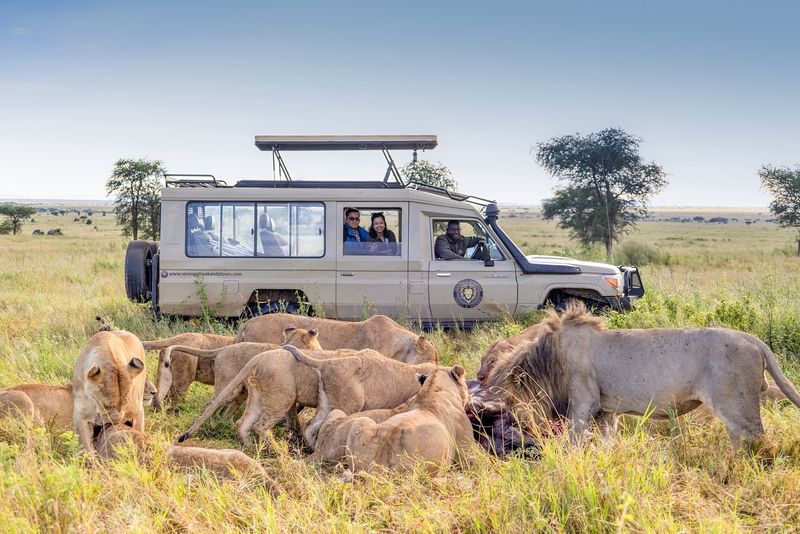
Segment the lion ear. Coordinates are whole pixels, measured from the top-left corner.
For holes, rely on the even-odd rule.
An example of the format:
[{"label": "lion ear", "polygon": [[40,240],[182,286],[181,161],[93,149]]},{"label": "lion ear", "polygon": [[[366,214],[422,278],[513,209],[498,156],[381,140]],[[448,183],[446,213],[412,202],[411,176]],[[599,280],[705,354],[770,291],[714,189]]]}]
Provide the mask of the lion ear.
[{"label": "lion ear", "polygon": [[97,364],[93,364],[91,368],[89,370],[86,375],[88,379],[96,380],[98,377],[101,371]]},{"label": "lion ear", "polygon": [[463,367],[459,365],[454,365],[456,366],[453,366],[450,373],[454,380],[458,381],[460,378],[464,376],[465,371]]},{"label": "lion ear", "polygon": [[140,374],[144,369],[144,362],[138,358],[133,357],[128,365],[128,371],[130,376],[134,377]]},{"label": "lion ear", "polygon": [[416,376],[417,379],[420,384],[420,385],[424,385],[426,380],[427,380],[428,376],[423,374],[417,373]]},{"label": "lion ear", "polygon": [[424,335],[420,335],[417,340],[416,339],[415,345],[418,350],[425,350],[426,346],[429,342]]},{"label": "lion ear", "polygon": [[313,338],[318,336],[318,334],[319,334],[317,329],[310,329],[309,331],[308,329],[308,334]]},{"label": "lion ear", "polygon": [[293,332],[297,329],[294,325],[289,325],[284,329],[283,334],[283,340],[285,343],[288,339],[291,333]]}]

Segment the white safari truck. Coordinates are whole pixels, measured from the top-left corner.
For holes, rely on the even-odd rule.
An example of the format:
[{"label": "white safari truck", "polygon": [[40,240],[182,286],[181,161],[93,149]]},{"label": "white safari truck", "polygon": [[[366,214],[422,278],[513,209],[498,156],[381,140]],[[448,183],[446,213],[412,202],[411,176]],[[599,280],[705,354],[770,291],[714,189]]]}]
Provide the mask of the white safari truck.
[{"label": "white safari truck", "polygon": [[[500,227],[500,210],[495,202],[418,183],[404,183],[388,150],[422,150],[431,150],[437,145],[436,136],[256,136],[256,147],[272,152],[278,179],[267,181],[242,181],[230,186],[210,176],[168,175],[161,197],[161,242],[132,241],[127,248],[125,263],[126,295],[135,302],[151,302],[156,313],[187,316],[209,313],[226,318],[282,311],[311,313],[337,319],[362,319],[377,312],[423,324],[462,325],[518,314],[550,304],[558,306],[568,299],[580,299],[595,307],[625,309],[644,293],[638,269],[553,256],[526,256]],[[292,181],[280,152],[304,150],[381,150],[389,166],[382,181]],[[436,238],[445,234],[450,221],[458,221],[466,249],[463,259],[439,259],[435,251]],[[374,217],[382,220],[395,239],[381,242],[368,235]]]}]

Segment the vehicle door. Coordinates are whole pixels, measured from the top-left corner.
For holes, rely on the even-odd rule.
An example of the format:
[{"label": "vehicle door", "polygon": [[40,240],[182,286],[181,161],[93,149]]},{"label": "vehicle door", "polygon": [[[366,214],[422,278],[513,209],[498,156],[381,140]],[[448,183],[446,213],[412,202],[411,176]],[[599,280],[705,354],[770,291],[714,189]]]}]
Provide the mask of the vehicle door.
[{"label": "vehicle door", "polygon": [[[355,319],[360,320],[375,314],[384,314],[394,318],[406,318],[408,306],[408,252],[405,241],[408,230],[408,202],[358,202],[346,203],[340,202],[337,206],[338,213],[341,217],[338,229],[339,236],[337,246],[336,316],[340,319]],[[387,229],[393,235],[394,241],[379,242],[373,237],[363,237],[370,230],[373,222],[373,216],[380,217],[381,213]],[[348,215],[353,220],[349,222],[362,230],[352,229],[346,242]],[[347,215],[346,210],[353,208],[359,209]],[[354,239],[354,234],[359,235],[360,242]]]},{"label": "vehicle door", "polygon": [[496,319],[515,312],[518,297],[516,265],[508,253],[498,245],[498,241],[484,222],[478,219],[460,219],[461,235],[471,242],[483,240],[489,249],[491,260],[469,259],[475,251],[474,245],[466,249],[465,259],[452,259],[448,260],[436,258],[435,245],[437,237],[446,235],[448,220],[432,218],[431,223],[431,246],[435,248],[431,252],[428,275],[429,299],[433,320],[446,324],[458,324],[481,320]]}]

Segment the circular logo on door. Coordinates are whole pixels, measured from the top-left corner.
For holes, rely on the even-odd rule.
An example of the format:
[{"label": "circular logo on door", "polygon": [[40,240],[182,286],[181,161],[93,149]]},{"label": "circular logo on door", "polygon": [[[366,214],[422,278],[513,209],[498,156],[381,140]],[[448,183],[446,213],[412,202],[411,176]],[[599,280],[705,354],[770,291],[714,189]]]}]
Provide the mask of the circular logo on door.
[{"label": "circular logo on door", "polygon": [[460,281],[455,285],[453,293],[454,299],[458,305],[464,308],[473,308],[482,302],[483,292],[482,286],[476,281],[472,279],[465,279]]}]

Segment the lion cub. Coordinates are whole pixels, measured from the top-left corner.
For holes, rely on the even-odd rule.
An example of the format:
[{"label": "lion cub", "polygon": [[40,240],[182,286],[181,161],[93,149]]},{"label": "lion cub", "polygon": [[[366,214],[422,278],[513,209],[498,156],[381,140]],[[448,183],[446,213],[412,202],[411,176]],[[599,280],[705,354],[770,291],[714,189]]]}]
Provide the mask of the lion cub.
[{"label": "lion cub", "polygon": [[[314,369],[300,363],[288,351],[281,349],[274,349],[257,355],[247,362],[241,370],[227,386],[206,407],[203,413],[184,434],[179,437],[179,443],[197,432],[207,419],[221,407],[227,404],[240,394],[244,387],[247,392],[247,400],[244,412],[236,423],[238,437],[246,446],[251,443],[250,435],[254,432],[263,439],[279,421],[286,416],[290,416],[290,422],[296,418],[296,405],[307,407],[317,407],[319,379]],[[371,354],[378,358],[386,359],[373,350],[354,351],[349,349],[313,351],[315,357],[330,359],[348,357],[359,354]]]},{"label": "lion cub", "polygon": [[[449,368],[439,368],[429,376],[418,375],[418,380],[423,384],[418,394],[395,414],[379,422],[371,414],[346,416],[340,409],[331,411],[320,430],[315,459],[326,460],[348,459],[351,471],[369,470],[375,466],[382,466],[395,469],[409,469],[420,462],[429,462],[430,471],[435,471],[454,462],[460,450],[474,442],[471,425],[465,411],[470,398],[464,376],[464,370],[460,365]],[[320,394],[322,404],[325,393],[321,385]]]},{"label": "lion cub", "polygon": [[[159,389],[169,389],[171,382],[172,354],[176,351],[194,356],[202,364],[211,361],[214,377],[214,392],[211,400],[215,399],[233,379],[249,360],[258,354],[270,350],[279,348],[277,344],[265,343],[242,342],[216,349],[205,350],[180,345],[167,348],[161,363]],[[317,331],[313,329],[309,330],[289,326],[283,331],[284,343],[290,343],[311,350],[323,350],[319,344]],[[227,416],[233,414],[246,399],[246,391],[243,387],[240,393],[225,407],[224,412]]]},{"label": "lion cub", "polygon": [[415,395],[420,388],[417,378],[418,373],[429,374],[435,371],[439,366],[429,363],[413,365],[386,358],[377,353],[363,353],[343,358],[320,360],[310,357],[291,345],[282,347],[292,354],[297,361],[315,370],[319,377],[320,387],[325,389],[327,402],[318,404],[316,414],[305,430],[304,435],[307,444],[313,448],[319,428],[332,409],[339,409],[348,415],[365,410],[396,407]]},{"label": "lion cub", "polygon": [[[274,496],[280,495],[280,490],[259,463],[242,452],[234,449],[211,449],[189,446],[173,446],[165,444],[168,461],[175,466],[188,469],[197,468],[205,468],[221,478],[232,479],[239,477],[250,477],[261,481]],[[157,445],[143,432],[132,429],[124,425],[109,425],[102,428],[94,439],[96,450],[99,456],[103,458],[117,458],[119,448],[131,445],[138,451],[146,451],[148,447]]]},{"label": "lion cub", "polygon": [[[212,361],[198,361],[197,357],[178,351],[171,353],[171,363],[168,377],[162,377],[163,363],[166,349],[171,346],[178,345],[188,346],[201,349],[215,349],[230,345],[234,342],[234,337],[214,334],[184,333],[168,338],[142,342],[145,350],[159,350],[159,362],[157,370],[156,382],[159,392],[154,402],[154,406],[159,408],[166,402],[172,406],[179,404],[184,398],[192,382],[196,381],[210,385],[214,385],[214,374]],[[168,384],[165,388],[162,384]]]},{"label": "lion cub", "polygon": [[144,411],[143,400],[146,378],[143,345],[136,336],[123,330],[101,331],[92,336],[78,355],[74,369],[72,382],[73,398],[73,424],[82,449],[88,453],[95,453],[92,439],[95,425],[109,423],[113,424],[130,423],[134,429],[142,431],[144,427]]}]

